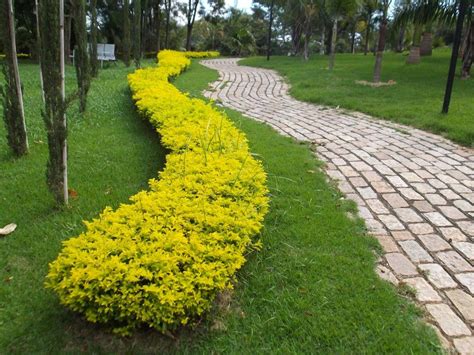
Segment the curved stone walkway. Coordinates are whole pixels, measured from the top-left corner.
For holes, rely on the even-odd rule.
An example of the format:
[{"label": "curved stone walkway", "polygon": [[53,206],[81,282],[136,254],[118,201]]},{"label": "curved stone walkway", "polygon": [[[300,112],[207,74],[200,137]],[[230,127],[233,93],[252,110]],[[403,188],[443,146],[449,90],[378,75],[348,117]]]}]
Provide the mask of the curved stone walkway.
[{"label": "curved stone walkway", "polygon": [[364,114],[329,108],[297,101],[288,95],[289,87],[275,71],[236,65],[238,59],[203,60],[201,63],[220,72],[220,78],[205,95],[256,120],[265,122],[284,135],[316,144],[318,157],[327,163],[327,175],[338,181],[340,190],[358,204],[360,213],[372,234],[380,241],[386,253],[377,267],[379,275],[395,284],[406,283],[417,291],[417,299],[426,309],[430,322],[435,326],[445,346],[454,347],[461,353],[474,353],[474,150],[463,148],[438,136],[408,127],[372,118]]}]

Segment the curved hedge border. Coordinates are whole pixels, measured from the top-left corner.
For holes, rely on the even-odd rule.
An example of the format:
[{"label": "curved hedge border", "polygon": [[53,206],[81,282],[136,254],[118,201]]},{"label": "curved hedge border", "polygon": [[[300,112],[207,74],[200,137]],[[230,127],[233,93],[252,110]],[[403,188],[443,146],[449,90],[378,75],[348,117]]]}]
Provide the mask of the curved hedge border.
[{"label": "curved hedge border", "polygon": [[116,210],[107,207],[98,218],[86,223],[86,232],[65,242],[64,247],[57,259],[51,263],[45,285],[57,293],[61,303],[75,311],[83,313],[90,322],[109,323],[119,334],[127,334],[133,329],[144,324],[163,332],[191,322],[209,309],[218,292],[231,288],[236,271],[244,265],[246,252],[259,247],[259,242],[252,239],[259,233],[268,204],[266,176],[260,163],[251,156],[245,136],[224,115],[202,100],[188,98],[168,82],[171,77],[178,75],[190,65],[189,57],[205,57],[216,53],[185,53],[163,50],[158,56],[159,66],[155,68],[140,69],[129,76],[129,82],[137,108],[156,128],[162,139],[162,144],[171,151],[159,179],[149,180],[150,189],[132,196],[129,204],[123,204]]}]

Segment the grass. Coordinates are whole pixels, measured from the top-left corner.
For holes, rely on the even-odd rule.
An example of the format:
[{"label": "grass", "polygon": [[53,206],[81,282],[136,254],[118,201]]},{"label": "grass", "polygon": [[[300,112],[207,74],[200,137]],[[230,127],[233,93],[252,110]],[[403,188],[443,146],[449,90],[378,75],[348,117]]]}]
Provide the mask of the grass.
[{"label": "grass", "polygon": [[[8,292],[1,293],[0,349],[21,352],[37,352],[152,353],[156,352],[205,354],[212,353],[246,354],[253,353],[440,353],[439,344],[434,332],[420,321],[421,312],[409,301],[400,296],[392,286],[382,281],[375,275],[374,268],[378,246],[374,239],[366,237],[363,222],[347,217],[347,212],[354,212],[355,206],[342,199],[340,193],[329,184],[321,170],[321,163],[316,160],[308,147],[280,136],[267,126],[245,118],[236,112],[228,110],[228,114],[248,136],[252,150],[263,162],[268,173],[272,200],[262,236],[265,248],[259,253],[249,255],[248,262],[239,274],[234,293],[221,296],[213,311],[194,330],[184,329],[179,332],[162,336],[150,330],[144,330],[124,339],[111,335],[101,327],[89,324],[61,307],[52,294],[43,290],[42,283],[47,264],[58,253],[60,240],[76,233],[82,228],[75,225],[72,229],[61,213],[44,216],[54,228],[43,228],[35,235],[16,233],[0,241],[1,261],[10,260],[1,269],[3,278],[12,275],[14,280],[4,284]],[[195,96],[218,76],[215,72],[196,64],[174,82],[177,86]],[[126,108],[123,119],[131,125],[143,125],[130,110],[129,100],[122,91],[117,107]],[[129,156],[134,168],[147,163],[134,156]],[[23,192],[1,189],[11,198]],[[92,177],[99,183],[109,175]],[[93,200],[93,205],[109,202]],[[33,204],[30,199],[25,198],[24,204]],[[151,133],[139,131],[145,138]],[[125,83],[114,83],[123,88]],[[8,183],[1,177],[0,184]],[[90,165],[89,157],[83,160]],[[127,196],[134,191],[124,191]],[[100,95],[101,89],[92,95]],[[86,193],[80,188],[80,196]]]},{"label": "grass", "polygon": [[[25,61],[21,65],[21,75],[23,79],[26,117],[31,148],[29,156],[14,160],[7,149],[3,120],[0,125],[0,226],[13,222],[18,223],[18,229],[11,235],[0,239],[0,349],[19,352],[48,352],[62,348],[67,342],[67,334],[73,316],[62,309],[53,294],[44,289],[43,285],[48,263],[56,257],[61,247],[61,241],[85,230],[81,221],[97,217],[99,212],[107,205],[115,207],[146,186],[149,178],[156,177],[164,162],[164,153],[158,138],[149,125],[137,117],[130,96],[125,75],[132,70],[120,66],[104,70],[93,83],[90,95],[88,113],[83,117],[79,116],[75,105],[69,110],[69,169],[70,187],[77,191],[78,197],[72,200],[70,208],[63,210],[55,209],[54,201],[47,189],[45,179],[47,148],[44,126],[40,113],[42,104],[39,87],[38,66]],[[75,71],[68,66],[67,78],[69,91],[74,90]]]},{"label": "grass", "polygon": [[337,54],[335,67],[332,72],[327,69],[328,61],[326,56],[312,56],[309,62],[304,62],[301,58],[289,57],[274,57],[268,62],[262,57],[247,58],[240,64],[275,69],[286,77],[292,86],[291,94],[299,100],[364,112],[374,116],[409,125],[439,134],[468,147],[474,147],[474,79],[462,80],[457,76],[454,85],[450,110],[448,116],[440,113],[442,105],[450,56],[450,52],[445,49],[435,50],[432,57],[424,57],[419,65],[409,65],[405,63],[406,57],[400,54],[384,53],[382,76],[383,81],[395,80],[397,85],[374,88],[354,83],[359,80],[372,80],[374,57],[361,55]]}]

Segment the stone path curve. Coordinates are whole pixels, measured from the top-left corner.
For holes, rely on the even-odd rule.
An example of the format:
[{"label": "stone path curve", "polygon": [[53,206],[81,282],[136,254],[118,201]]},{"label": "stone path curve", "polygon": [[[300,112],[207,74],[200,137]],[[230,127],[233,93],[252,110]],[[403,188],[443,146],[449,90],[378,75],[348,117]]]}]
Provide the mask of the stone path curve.
[{"label": "stone path curve", "polygon": [[360,213],[372,234],[377,237],[386,252],[376,269],[380,276],[396,284],[403,282],[417,290],[417,300],[426,308],[430,323],[434,325],[445,346],[454,347],[461,353],[474,353],[474,150],[461,147],[438,136],[415,129],[381,120],[376,120],[364,114],[329,108],[297,101],[288,94],[289,87],[276,71],[238,66],[238,59],[202,60],[203,65],[219,71],[220,77],[204,95],[257,120],[265,122],[284,135],[316,144],[318,157],[326,162],[328,175],[339,182],[339,189],[358,204]]}]

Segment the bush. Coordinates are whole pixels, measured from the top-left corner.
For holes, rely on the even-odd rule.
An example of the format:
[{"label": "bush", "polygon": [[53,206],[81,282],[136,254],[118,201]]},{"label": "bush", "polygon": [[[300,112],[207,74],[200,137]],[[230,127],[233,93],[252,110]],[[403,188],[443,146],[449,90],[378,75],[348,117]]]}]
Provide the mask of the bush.
[{"label": "bush", "polygon": [[161,136],[163,145],[170,149],[165,168],[159,175],[159,179],[150,180],[150,191],[143,191],[130,198],[130,203],[122,205],[115,211],[107,207],[97,219],[86,223],[87,231],[77,237],[64,242],[64,247],[57,259],[51,263],[45,285],[57,293],[61,303],[83,314],[91,322],[109,323],[117,333],[126,334],[138,326],[147,325],[163,332],[194,321],[209,309],[218,292],[231,288],[236,272],[244,265],[246,253],[260,246],[255,236],[259,233],[268,204],[266,178],[260,163],[251,156],[245,136],[223,114],[201,100],[188,98],[168,82],[169,78],[179,74],[190,65],[189,57],[203,57],[216,54],[202,54],[162,51],[159,55],[159,67],[140,69],[129,76],[129,82],[138,110],[151,121]]}]

